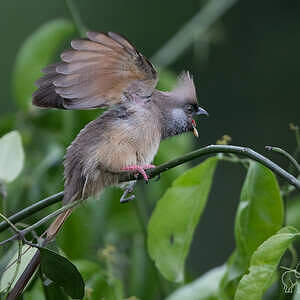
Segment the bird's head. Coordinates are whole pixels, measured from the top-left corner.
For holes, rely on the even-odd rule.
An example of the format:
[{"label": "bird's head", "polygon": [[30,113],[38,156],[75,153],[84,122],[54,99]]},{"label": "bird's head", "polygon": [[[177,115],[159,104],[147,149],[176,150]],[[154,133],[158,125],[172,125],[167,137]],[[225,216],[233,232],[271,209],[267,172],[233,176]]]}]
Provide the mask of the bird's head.
[{"label": "bird's head", "polygon": [[196,116],[203,115],[208,116],[208,112],[204,109],[199,106],[197,99],[196,91],[193,79],[189,72],[183,72],[178,78],[177,83],[175,87],[172,91],[168,93],[169,98],[168,105],[169,105],[168,110],[169,113],[168,118],[168,126],[167,136],[170,136],[180,134],[184,132],[193,131],[194,135],[198,138],[198,132],[196,128],[196,123],[194,119]]}]

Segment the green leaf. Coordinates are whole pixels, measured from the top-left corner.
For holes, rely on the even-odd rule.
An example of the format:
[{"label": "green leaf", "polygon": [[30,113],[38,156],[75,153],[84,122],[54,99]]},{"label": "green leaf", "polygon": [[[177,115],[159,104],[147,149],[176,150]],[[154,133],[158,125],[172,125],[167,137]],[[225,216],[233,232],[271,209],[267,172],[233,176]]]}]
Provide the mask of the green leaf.
[{"label": "green leaf", "polygon": [[13,131],[4,135],[0,140],[0,181],[7,183],[13,181],[20,173],[23,167],[24,161],[24,152],[22,144],[21,137],[18,131]]},{"label": "green leaf", "polygon": [[258,300],[262,298],[263,294],[270,286],[278,265],[283,254],[292,242],[299,234],[295,228],[289,227],[285,227],[276,234],[272,236],[261,245],[258,248],[253,254],[250,262],[249,273],[243,276],[239,283],[234,300]]},{"label": "green leaf", "polygon": [[176,83],[176,74],[173,72],[169,70],[165,69],[160,69],[159,72],[159,81],[157,87],[159,89],[164,91],[168,91],[172,89]]},{"label": "green leaf", "polygon": [[[190,151],[193,147],[194,142],[195,138],[192,133],[164,140],[160,145],[159,149],[154,161],[155,165],[158,165],[182,155]],[[164,193],[170,186],[175,179],[186,171],[190,167],[189,164],[183,164],[175,168],[170,169],[167,173],[161,174],[161,177],[155,188],[149,190],[148,193],[149,200],[157,199],[161,198]]]},{"label": "green leaf", "polygon": [[158,202],[149,222],[148,231],[148,249],[151,257],[160,271],[168,280],[176,282],[184,281],[184,268],[185,260],[189,250],[194,231],[205,206],[210,189],[217,161],[217,158],[210,158],[205,161],[196,167],[189,170],[175,180],[172,185]]},{"label": "green leaf", "polygon": [[39,28],[28,37],[20,49],[17,55],[16,60],[13,77],[13,91],[16,99],[21,107],[27,109],[31,103],[31,96],[35,89],[34,82],[42,75],[41,70],[43,68],[53,60],[59,48],[65,40],[75,33],[75,28],[72,22],[64,19],[57,19],[46,23]]},{"label": "green leaf", "polygon": [[118,279],[114,278],[108,278],[102,274],[97,274],[89,281],[90,295],[88,299],[89,300],[97,300],[101,299],[114,300],[124,299],[124,295],[122,281]]},{"label": "green leaf", "polygon": [[220,294],[223,299],[232,299],[239,281],[242,276],[248,268],[251,256],[258,246],[280,229],[283,223],[284,214],[283,203],[280,193],[279,187],[275,176],[270,170],[258,163],[251,161],[241,194],[241,198],[237,213],[235,224],[235,236],[237,247],[227,264],[227,269],[221,282],[220,289]]},{"label": "green leaf", "polygon": [[225,270],[225,266],[221,266],[213,269],[206,273],[202,276],[192,282],[177,290],[168,297],[167,300],[180,300],[184,299],[203,300],[218,300],[218,290],[220,281],[223,275]]},{"label": "green leaf", "polygon": [[[9,262],[6,268],[6,269],[2,275],[0,285],[0,292],[6,291],[14,277],[17,266],[18,250],[17,250],[15,254],[11,260]],[[18,273],[12,284],[11,283],[11,288],[12,288],[19,278],[37,251],[38,251],[37,248],[34,248],[27,245],[22,246],[22,251],[21,262],[19,266]]]},{"label": "green leaf", "polygon": [[253,253],[261,243],[280,229],[283,223],[284,215],[284,209],[279,187],[275,176],[269,169],[258,163],[251,161],[245,182],[242,189],[241,200],[238,208],[235,226],[235,235],[238,249],[246,256],[250,258]]},{"label": "green leaf", "polygon": [[75,266],[66,258],[61,256],[56,253],[45,248],[40,248],[41,256],[41,264],[42,272],[50,279],[58,285],[64,288],[64,290],[68,295],[74,299],[79,299],[83,298],[84,294],[84,282],[81,275]]},{"label": "green leaf", "polygon": [[61,287],[55,283],[49,280],[45,280],[43,283],[43,288],[46,300],[58,300],[56,299],[63,300],[67,300],[69,299],[67,295],[66,295]]},{"label": "green leaf", "polygon": [[93,275],[99,273],[100,271],[100,266],[98,263],[84,259],[80,259],[82,260],[77,260],[73,261],[74,264],[77,268],[85,281],[89,280]]}]

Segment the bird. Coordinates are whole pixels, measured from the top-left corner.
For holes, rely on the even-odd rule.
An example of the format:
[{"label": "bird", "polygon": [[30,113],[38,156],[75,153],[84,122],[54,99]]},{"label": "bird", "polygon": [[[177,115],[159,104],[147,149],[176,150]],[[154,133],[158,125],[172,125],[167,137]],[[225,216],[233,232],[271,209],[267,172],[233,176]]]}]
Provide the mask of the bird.
[{"label": "bird", "polygon": [[[170,137],[192,131],[197,138],[198,134],[194,115],[208,115],[207,111],[199,106],[197,99],[195,84],[189,72],[182,72],[173,90],[166,92],[156,89],[158,74],[152,63],[143,55],[122,35],[112,32],[105,33],[95,32],[87,32],[87,37],[71,41],[71,49],[66,50],[60,55],[61,61],[50,65],[41,71],[45,74],[36,83],[38,89],[34,92],[32,101],[33,105],[43,108],[52,108],[70,110],[84,110],[106,108],[105,112],[85,126],[67,149],[64,161],[64,175],[65,179],[63,205],[79,199],[83,199],[100,194],[105,187],[119,184],[121,172],[133,172],[137,174],[141,174],[147,183],[148,177],[145,170],[155,167],[152,163],[161,141]],[[66,212],[49,235],[55,235],[59,226],[70,213],[71,210]]]},{"label": "bird", "polygon": [[[33,94],[32,101],[33,105],[46,109],[50,108],[68,110],[107,109],[99,117],[86,125],[79,133],[67,149],[64,160],[64,192],[63,205],[79,200],[83,200],[101,193],[106,186],[120,185],[120,179],[123,172],[130,172],[140,174],[147,183],[149,179],[145,170],[155,167],[152,163],[161,141],[167,138],[185,133],[192,132],[198,137],[194,115],[208,115],[207,111],[198,105],[195,85],[192,77],[189,72],[182,72],[173,90],[167,92],[156,89],[158,74],[152,63],[143,55],[122,35],[112,32],[105,33],[93,32],[87,32],[86,37],[71,41],[71,49],[62,52],[60,62],[49,65],[42,70],[44,74],[36,83],[37,89]],[[26,273],[21,276],[17,283],[15,288],[9,295],[9,300],[19,295],[39,264],[41,257],[38,250],[26,268]],[[72,211],[72,207],[58,216],[45,232],[45,237],[42,246],[53,240]],[[125,202],[129,199],[120,198]],[[124,194],[130,190],[126,189]]]}]

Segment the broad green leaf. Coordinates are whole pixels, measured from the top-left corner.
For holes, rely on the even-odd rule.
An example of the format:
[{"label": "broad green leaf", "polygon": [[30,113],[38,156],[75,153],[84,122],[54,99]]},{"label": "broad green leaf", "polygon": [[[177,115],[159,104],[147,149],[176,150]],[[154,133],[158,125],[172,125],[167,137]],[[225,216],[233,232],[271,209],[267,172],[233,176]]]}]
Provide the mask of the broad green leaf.
[{"label": "broad green leaf", "polygon": [[118,279],[114,278],[109,278],[102,274],[97,274],[89,281],[89,285],[88,286],[90,290],[89,295],[89,297],[87,297],[87,300],[97,300],[101,299],[114,300],[124,299],[124,295],[122,281]]},{"label": "broad green leaf", "polygon": [[185,260],[189,250],[194,231],[205,206],[211,186],[213,176],[218,158],[210,158],[199,165],[189,170],[175,180],[172,185],[158,202],[149,222],[148,231],[148,249],[151,257],[160,271],[169,281],[180,282],[184,280],[184,268]]},{"label": "broad green leaf", "polygon": [[56,253],[45,248],[40,248],[41,256],[41,265],[42,271],[47,277],[58,285],[64,288],[64,290],[68,295],[74,299],[79,299],[83,298],[84,294],[84,282],[81,275],[77,269],[69,260],[64,257],[59,255]]},{"label": "broad green leaf", "polygon": [[225,266],[221,266],[213,269],[206,273],[202,276],[192,282],[177,290],[168,297],[167,300],[180,300],[184,299],[203,300],[218,300],[218,290],[220,281],[223,275],[225,270]]},{"label": "broad green leaf", "polygon": [[20,173],[23,167],[24,161],[24,152],[22,144],[21,137],[18,131],[13,131],[6,134],[0,138],[0,180],[7,183],[13,181]]},{"label": "broad green leaf", "polygon": [[227,270],[221,282],[220,296],[224,299],[232,299],[237,285],[241,277],[248,267],[251,256],[258,246],[280,229],[283,223],[284,214],[283,203],[280,193],[279,187],[275,176],[270,170],[258,163],[251,161],[241,194],[241,198],[237,213],[235,224],[235,236],[237,247],[227,264]]},{"label": "broad green leaf", "polygon": [[276,234],[272,236],[259,246],[257,250],[253,254],[250,262],[249,273],[243,276],[238,285],[234,300],[257,300],[261,299],[264,293],[270,286],[278,265],[283,254],[292,242],[299,234],[295,228],[289,227],[285,227]]},{"label": "broad green leaf", "polygon": [[[176,158],[188,152],[192,149],[195,138],[193,133],[188,134],[164,140],[160,145],[159,149],[154,161],[155,165],[159,165],[168,161]],[[166,189],[170,186],[175,179],[186,171],[190,167],[188,163],[179,166],[171,169],[166,173],[161,174],[161,177],[157,183],[153,182],[155,184],[155,188],[149,190],[148,192],[150,200],[157,199],[161,198]]]},{"label": "broad green leaf", "polygon": [[1,277],[0,288],[0,292],[6,291],[10,284],[11,284],[11,289],[12,288],[19,278],[37,251],[38,251],[37,248],[34,248],[27,245],[22,246],[22,251],[21,262],[19,266],[18,273],[14,280],[12,285],[11,283],[13,279],[16,271],[18,254],[18,249],[14,256],[9,262],[6,269],[2,275]]},{"label": "broad green leaf", "polygon": [[42,75],[41,71],[47,64],[51,63],[62,44],[65,40],[75,33],[75,27],[70,21],[63,19],[57,19],[46,23],[40,27],[33,33],[27,39],[22,46],[17,55],[13,78],[13,89],[15,97],[21,107],[27,109],[31,103],[31,98],[32,94],[36,88],[34,82]]},{"label": "broad green leaf", "polygon": [[241,200],[238,208],[235,226],[235,236],[237,244],[237,248],[246,256],[250,257],[261,243],[280,229],[283,223],[284,213],[284,209],[279,187],[275,175],[267,168],[257,162],[251,161],[250,164],[245,182],[242,189]]}]

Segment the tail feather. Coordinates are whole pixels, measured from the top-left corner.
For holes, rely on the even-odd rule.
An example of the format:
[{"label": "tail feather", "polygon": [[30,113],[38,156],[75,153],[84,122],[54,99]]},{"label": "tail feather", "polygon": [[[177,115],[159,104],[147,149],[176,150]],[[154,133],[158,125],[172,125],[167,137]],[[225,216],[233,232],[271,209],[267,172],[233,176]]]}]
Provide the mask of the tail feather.
[{"label": "tail feather", "polygon": [[71,208],[59,215],[49,227],[47,230],[47,236],[46,240],[51,240],[56,236],[58,232],[61,228],[66,220],[72,212],[72,208]]}]

